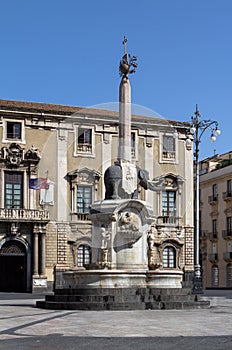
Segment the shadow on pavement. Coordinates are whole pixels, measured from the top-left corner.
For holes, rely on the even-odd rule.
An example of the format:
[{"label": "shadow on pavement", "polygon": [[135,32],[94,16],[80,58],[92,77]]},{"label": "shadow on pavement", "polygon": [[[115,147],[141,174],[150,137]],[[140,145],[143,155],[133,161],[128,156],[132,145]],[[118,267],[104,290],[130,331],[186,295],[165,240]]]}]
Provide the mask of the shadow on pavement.
[{"label": "shadow on pavement", "polygon": [[107,337],[83,337],[63,336],[60,334],[51,334],[51,335],[35,337],[18,338],[0,341],[0,349],[28,350],[33,348],[38,349],[60,350],[62,349],[69,350],[73,349],[84,350],[90,349],[99,350],[147,350],[170,350],[174,349],[183,350],[190,349],[205,350],[232,350],[232,336],[198,337],[142,337]]}]

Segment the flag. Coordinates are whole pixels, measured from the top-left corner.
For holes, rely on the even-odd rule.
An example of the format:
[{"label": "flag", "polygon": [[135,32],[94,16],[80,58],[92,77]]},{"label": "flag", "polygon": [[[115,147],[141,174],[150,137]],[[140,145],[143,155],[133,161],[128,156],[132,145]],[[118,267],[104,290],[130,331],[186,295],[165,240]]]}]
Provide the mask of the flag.
[{"label": "flag", "polygon": [[29,179],[29,188],[32,189],[36,190],[45,189],[47,188],[47,178],[31,178],[33,179]]}]

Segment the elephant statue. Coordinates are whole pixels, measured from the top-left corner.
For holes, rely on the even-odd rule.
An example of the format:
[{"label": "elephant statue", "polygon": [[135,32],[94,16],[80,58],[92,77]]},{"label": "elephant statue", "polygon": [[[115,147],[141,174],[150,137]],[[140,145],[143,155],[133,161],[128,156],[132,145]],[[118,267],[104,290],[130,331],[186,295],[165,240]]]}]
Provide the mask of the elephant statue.
[{"label": "elephant statue", "polygon": [[[119,161],[117,161],[114,165],[110,166],[105,172],[104,176],[105,192],[105,199],[115,199],[113,200],[120,199],[137,199],[138,197],[138,192],[137,188],[131,195],[129,195],[123,190],[122,185],[122,169]],[[148,188],[149,174],[146,170],[139,168],[137,168],[137,185],[139,185],[145,189],[146,191]]]}]

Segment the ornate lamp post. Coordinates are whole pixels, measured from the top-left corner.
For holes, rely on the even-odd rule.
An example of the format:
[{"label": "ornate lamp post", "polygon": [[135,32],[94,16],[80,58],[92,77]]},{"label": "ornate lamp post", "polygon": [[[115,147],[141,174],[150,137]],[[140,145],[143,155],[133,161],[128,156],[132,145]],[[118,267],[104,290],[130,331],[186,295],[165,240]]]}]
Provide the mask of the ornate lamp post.
[{"label": "ornate lamp post", "polygon": [[[199,217],[200,202],[199,191],[199,148],[202,136],[207,129],[211,129],[211,136],[210,138],[213,143],[216,139],[216,136],[219,136],[221,132],[218,127],[218,122],[210,120],[200,120],[200,114],[198,109],[198,105],[196,105],[196,109],[195,116],[191,118],[191,126],[189,132],[193,137],[193,141],[195,144],[194,154],[195,166],[195,200],[194,204],[195,214],[195,245],[194,268],[193,291],[195,293],[202,293],[202,283],[201,268],[199,259],[200,255],[199,243],[200,229],[199,231],[200,226]],[[186,142],[191,142],[190,139],[187,139]]]}]

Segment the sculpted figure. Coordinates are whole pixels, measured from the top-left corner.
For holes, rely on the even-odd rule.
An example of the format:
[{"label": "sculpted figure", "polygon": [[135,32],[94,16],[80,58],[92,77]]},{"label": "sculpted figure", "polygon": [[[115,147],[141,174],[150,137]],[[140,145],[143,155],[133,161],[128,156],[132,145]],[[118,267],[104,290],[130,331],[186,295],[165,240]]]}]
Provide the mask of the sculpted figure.
[{"label": "sculpted figure", "polygon": [[100,229],[102,241],[101,242],[101,249],[108,249],[108,244],[110,240],[110,235],[109,231],[108,231],[103,227],[101,227],[101,231]]}]

